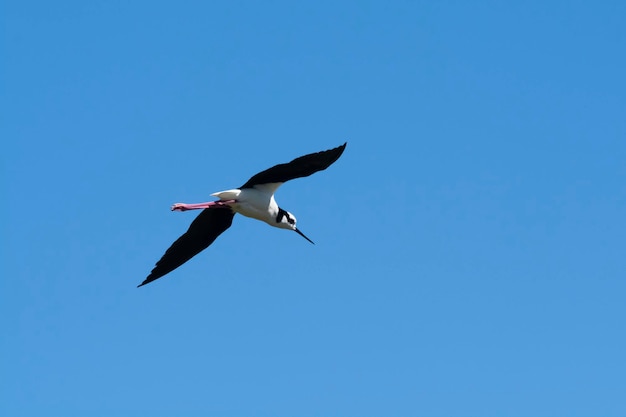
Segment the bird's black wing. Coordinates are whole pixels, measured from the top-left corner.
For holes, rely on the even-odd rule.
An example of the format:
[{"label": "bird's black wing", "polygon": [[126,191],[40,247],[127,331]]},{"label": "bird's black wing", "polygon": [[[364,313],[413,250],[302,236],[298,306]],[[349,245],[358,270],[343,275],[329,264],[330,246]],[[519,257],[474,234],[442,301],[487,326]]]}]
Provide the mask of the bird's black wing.
[{"label": "bird's black wing", "polygon": [[191,224],[188,230],[171,245],[156,265],[149,275],[138,287],[145,285],[167,274],[180,266],[213,243],[218,236],[230,227],[235,213],[229,208],[209,208],[202,211]]},{"label": "bird's black wing", "polygon": [[256,185],[272,183],[283,183],[289,180],[309,176],[316,172],[326,169],[338,159],[342,155],[347,143],[336,148],[299,157],[288,163],[280,164],[259,173],[250,178],[241,188],[250,188]]}]

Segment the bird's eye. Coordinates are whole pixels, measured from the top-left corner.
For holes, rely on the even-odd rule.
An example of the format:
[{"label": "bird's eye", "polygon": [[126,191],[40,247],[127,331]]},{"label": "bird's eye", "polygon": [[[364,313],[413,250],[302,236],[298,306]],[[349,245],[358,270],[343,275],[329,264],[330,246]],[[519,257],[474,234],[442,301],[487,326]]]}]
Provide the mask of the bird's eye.
[{"label": "bird's eye", "polygon": [[294,223],[295,225],[295,219],[294,219],[291,217],[288,218],[288,223],[293,225]]}]

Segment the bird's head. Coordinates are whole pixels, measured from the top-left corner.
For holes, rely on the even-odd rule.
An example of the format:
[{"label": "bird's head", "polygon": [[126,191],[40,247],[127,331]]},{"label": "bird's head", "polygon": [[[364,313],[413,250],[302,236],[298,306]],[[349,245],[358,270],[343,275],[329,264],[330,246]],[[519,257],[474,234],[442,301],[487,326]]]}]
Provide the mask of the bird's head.
[{"label": "bird's head", "polygon": [[296,225],[297,221],[295,216],[291,213],[285,210],[279,208],[279,212],[277,218],[277,227],[292,230],[296,232],[301,236],[314,245],[314,242],[307,237],[298,229]]}]

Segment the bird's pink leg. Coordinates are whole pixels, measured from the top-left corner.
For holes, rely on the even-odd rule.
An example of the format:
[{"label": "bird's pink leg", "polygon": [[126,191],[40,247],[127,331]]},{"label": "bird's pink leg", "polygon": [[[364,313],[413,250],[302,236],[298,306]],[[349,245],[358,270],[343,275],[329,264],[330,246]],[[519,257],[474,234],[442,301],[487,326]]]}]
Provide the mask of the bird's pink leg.
[{"label": "bird's pink leg", "polygon": [[227,207],[233,203],[237,200],[218,200],[220,201],[215,201],[200,203],[191,204],[181,203],[177,203],[171,206],[171,211],[184,211],[211,208]]}]

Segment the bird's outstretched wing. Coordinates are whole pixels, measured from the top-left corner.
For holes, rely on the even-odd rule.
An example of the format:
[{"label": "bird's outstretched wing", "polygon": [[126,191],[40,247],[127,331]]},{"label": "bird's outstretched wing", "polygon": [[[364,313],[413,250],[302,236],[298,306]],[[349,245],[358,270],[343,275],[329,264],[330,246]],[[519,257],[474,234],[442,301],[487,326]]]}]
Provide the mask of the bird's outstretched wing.
[{"label": "bird's outstretched wing", "polygon": [[171,245],[156,265],[149,275],[138,287],[145,285],[167,274],[180,266],[213,243],[218,236],[230,227],[235,213],[229,208],[209,208],[202,211],[191,224],[188,230]]},{"label": "bird's outstretched wing", "polygon": [[295,159],[288,163],[280,164],[259,173],[250,178],[241,188],[250,188],[257,185],[272,183],[283,183],[292,179],[310,176],[314,173],[326,169],[342,155],[347,143],[344,144],[336,148],[320,152],[308,154]]}]

